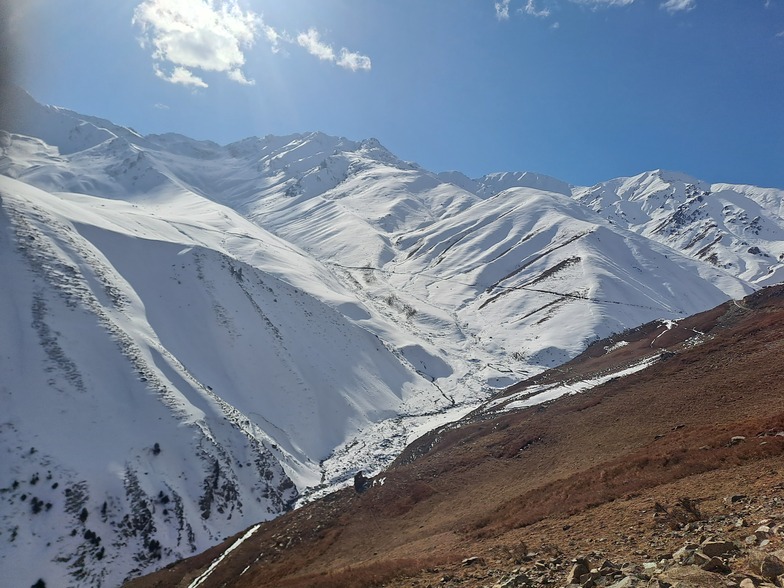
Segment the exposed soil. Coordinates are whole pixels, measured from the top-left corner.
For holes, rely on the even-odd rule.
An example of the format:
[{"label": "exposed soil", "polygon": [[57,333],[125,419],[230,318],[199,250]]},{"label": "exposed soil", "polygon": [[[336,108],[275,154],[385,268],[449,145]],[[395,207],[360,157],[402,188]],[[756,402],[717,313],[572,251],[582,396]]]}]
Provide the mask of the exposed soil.
[{"label": "exposed soil", "polygon": [[[630,343],[606,353],[621,337],[597,343],[572,362],[535,379],[539,383],[575,379],[619,369],[647,355],[665,354],[650,368],[583,393],[542,405],[499,415],[477,410],[460,426],[448,426],[418,439],[366,493],[343,490],[264,525],[217,566],[201,587],[492,586],[516,568],[539,557],[567,558],[593,553],[614,561],[641,562],[668,554],[709,531],[741,543],[759,519],[784,519],[784,380],[781,375],[784,346],[784,287],[759,291],[740,304],[730,303],[686,320],[671,330],[651,323],[622,336]],[[203,554],[126,585],[137,588],[188,586],[236,537]],[[698,517],[680,516],[678,504],[694,504]],[[569,568],[557,565],[552,574],[563,585]],[[500,397],[519,391],[528,381],[505,391]],[[768,548],[778,547],[780,539],[776,535]]]}]

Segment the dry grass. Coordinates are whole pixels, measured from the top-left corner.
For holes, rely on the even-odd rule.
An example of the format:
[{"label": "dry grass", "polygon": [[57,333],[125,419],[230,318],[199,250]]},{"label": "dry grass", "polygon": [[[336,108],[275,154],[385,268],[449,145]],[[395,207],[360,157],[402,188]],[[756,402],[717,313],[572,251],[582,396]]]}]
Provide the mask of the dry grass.
[{"label": "dry grass", "polygon": [[403,579],[417,574],[420,570],[456,563],[454,558],[440,558],[435,560],[420,558],[418,559],[393,559],[365,564],[359,564],[327,572],[302,576],[281,581],[275,585],[281,588],[367,588],[383,586],[393,580]]},{"label": "dry grass", "polygon": [[[490,515],[485,514],[472,525],[474,529],[482,529],[480,537],[501,533],[510,529],[524,527],[553,516],[568,516],[618,499],[640,494],[645,491],[677,480],[715,470],[736,468],[751,462],[781,456],[784,452],[784,436],[764,436],[766,431],[784,431],[784,412],[775,418],[738,423],[732,427],[702,427],[680,436],[665,444],[647,446],[624,456],[549,484],[539,487],[503,504]],[[746,436],[747,440],[737,444],[728,443],[734,435]]]}]

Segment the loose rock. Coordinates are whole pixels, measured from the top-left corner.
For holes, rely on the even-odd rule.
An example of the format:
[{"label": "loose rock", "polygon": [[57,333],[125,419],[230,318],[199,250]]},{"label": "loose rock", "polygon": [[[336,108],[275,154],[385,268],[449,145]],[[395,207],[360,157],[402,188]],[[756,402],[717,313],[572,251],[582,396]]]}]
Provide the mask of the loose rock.
[{"label": "loose rock", "polygon": [[701,544],[701,550],[707,557],[713,557],[725,555],[738,550],[736,546],[732,541],[708,540]]}]

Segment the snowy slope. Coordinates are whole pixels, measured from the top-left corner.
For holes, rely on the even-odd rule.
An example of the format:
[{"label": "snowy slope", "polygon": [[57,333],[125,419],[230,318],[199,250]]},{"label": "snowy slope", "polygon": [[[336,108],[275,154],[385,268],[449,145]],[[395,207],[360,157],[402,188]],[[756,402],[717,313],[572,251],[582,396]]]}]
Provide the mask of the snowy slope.
[{"label": "snowy slope", "polygon": [[784,276],[784,215],[782,209],[784,191],[743,185],[709,184],[682,174],[658,170],[627,178],[620,178],[592,187],[575,190],[575,198],[617,225],[631,230],[726,271],[759,287],[781,282]]},{"label": "snowy slope", "polygon": [[438,401],[441,395],[386,348],[377,337],[345,315],[362,316],[362,307],[330,280],[329,275],[301,253],[222,207],[187,194],[170,196],[171,206],[146,209],[136,204],[68,194],[53,195],[0,176],[3,302],[1,311],[4,412],[2,419],[2,511],[0,529],[6,547],[0,552],[5,576],[30,586],[43,570],[52,578],[70,575],[71,586],[115,585],[127,575],[205,548],[226,535],[282,512],[297,496],[297,490],[320,482],[319,461],[370,422],[397,415],[405,400]]},{"label": "snowy slope", "polygon": [[[497,356],[509,374],[500,383],[508,386],[536,366],[555,366],[582,350],[591,341],[639,323],[642,318],[686,316],[726,299],[727,294],[697,272],[697,263],[627,231],[619,231],[566,196],[525,188],[513,188],[502,192],[456,216],[405,236],[398,244],[410,252],[405,260],[395,266],[396,284],[400,290],[421,292],[424,299],[453,310],[461,324],[470,325],[474,344]],[[742,282],[714,269],[714,282],[721,282],[736,297],[751,290]]]},{"label": "snowy slope", "polygon": [[570,358],[596,338],[655,319],[678,319],[781,278],[781,191],[704,183],[659,171],[583,189],[531,172],[492,174],[472,180],[456,171],[437,175],[396,157],[375,140],[357,141],[315,133],[250,138],[225,146],[172,134],[145,136],[103,120],[40,104],[23,94],[15,126],[0,132],[0,256],[3,393],[10,408],[0,419],[0,561],[23,586],[36,582],[31,573],[70,578],[70,586],[115,585],[127,576],[159,566],[350,480],[357,469],[376,471],[392,460],[411,439],[474,408],[489,393]]}]

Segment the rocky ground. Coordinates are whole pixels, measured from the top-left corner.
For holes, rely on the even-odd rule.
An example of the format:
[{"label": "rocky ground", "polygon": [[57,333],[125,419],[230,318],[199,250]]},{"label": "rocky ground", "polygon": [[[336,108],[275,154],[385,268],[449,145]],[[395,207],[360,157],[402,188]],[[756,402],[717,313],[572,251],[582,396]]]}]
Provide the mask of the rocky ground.
[{"label": "rocky ground", "polygon": [[[784,477],[778,473],[784,461],[773,459],[740,470],[737,476],[725,476],[715,473],[668,485],[649,496],[631,497],[556,521],[544,521],[516,534],[518,541],[506,536],[506,545],[495,545],[481,555],[469,556],[456,564],[428,569],[425,577],[401,578],[383,585],[391,587],[420,587],[544,588],[570,586],[584,588],[632,588],[640,586],[663,588],[784,588]],[[702,491],[697,498],[682,497],[665,502],[666,496],[679,490]],[[766,442],[758,440],[730,439],[729,443]],[[737,488],[739,493],[718,494]]]}]

